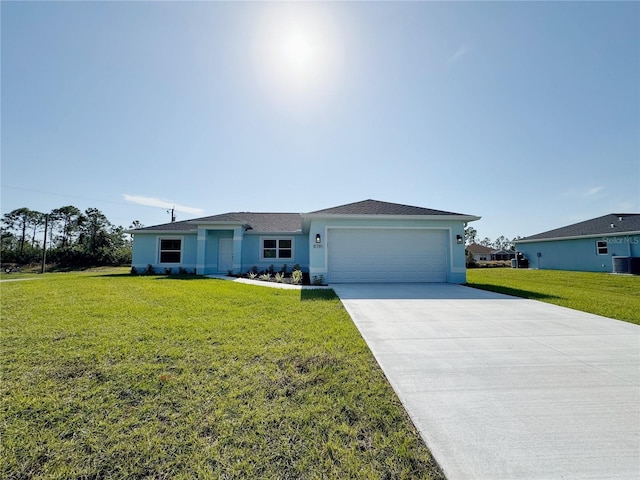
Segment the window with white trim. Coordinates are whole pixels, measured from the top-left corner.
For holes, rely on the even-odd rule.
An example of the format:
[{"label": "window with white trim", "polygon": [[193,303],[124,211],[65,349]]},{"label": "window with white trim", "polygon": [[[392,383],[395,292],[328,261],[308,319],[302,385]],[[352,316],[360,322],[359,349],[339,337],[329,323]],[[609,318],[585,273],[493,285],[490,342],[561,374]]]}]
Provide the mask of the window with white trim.
[{"label": "window with white trim", "polygon": [[597,255],[608,255],[608,244],[606,240],[598,240],[597,242],[596,240],[596,245]]},{"label": "window with white trim", "polygon": [[291,238],[264,238],[262,241],[262,259],[289,259],[293,258],[293,242]]},{"label": "window with white trim", "polygon": [[159,252],[159,263],[181,263],[181,248],[182,240],[179,238],[167,238],[165,239],[160,239]]}]

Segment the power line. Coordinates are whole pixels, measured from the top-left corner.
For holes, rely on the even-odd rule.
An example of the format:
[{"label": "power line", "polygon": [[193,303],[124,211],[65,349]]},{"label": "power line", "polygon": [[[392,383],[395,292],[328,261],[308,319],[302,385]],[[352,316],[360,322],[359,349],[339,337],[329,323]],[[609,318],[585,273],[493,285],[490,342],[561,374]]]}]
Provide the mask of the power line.
[{"label": "power line", "polygon": [[[7,185],[0,185],[0,188],[5,189],[5,188],[45,194],[63,197],[79,199],[112,204],[117,205],[130,207],[132,204],[101,199],[97,199],[88,197],[73,195],[58,193],[51,192],[33,189],[29,188],[19,187]],[[135,205],[148,208],[158,208],[160,207],[138,204]]]}]

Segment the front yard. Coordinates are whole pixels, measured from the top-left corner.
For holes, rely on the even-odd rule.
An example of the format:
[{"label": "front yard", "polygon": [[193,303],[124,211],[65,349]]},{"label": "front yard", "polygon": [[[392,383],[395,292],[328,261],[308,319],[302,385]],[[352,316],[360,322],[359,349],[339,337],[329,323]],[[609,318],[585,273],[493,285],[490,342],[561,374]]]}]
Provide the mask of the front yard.
[{"label": "front yard", "polygon": [[467,286],[489,290],[511,295],[538,300],[637,324],[640,324],[640,277],[602,273],[501,268],[467,270]]},{"label": "front yard", "polygon": [[2,283],[2,319],[0,437],[0,477],[9,479],[32,478],[266,479],[345,478],[443,478],[354,325],[332,291],[288,291],[192,277],[133,277],[121,271],[109,272],[46,274],[34,280]]}]

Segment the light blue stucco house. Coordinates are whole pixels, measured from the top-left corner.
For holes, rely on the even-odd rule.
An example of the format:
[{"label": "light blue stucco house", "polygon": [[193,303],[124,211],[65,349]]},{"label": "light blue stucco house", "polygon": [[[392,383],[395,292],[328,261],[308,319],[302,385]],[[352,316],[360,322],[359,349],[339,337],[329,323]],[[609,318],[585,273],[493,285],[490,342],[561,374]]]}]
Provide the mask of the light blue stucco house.
[{"label": "light blue stucco house", "polygon": [[541,233],[514,241],[516,251],[524,256],[529,261],[529,268],[599,272],[632,273],[640,273],[636,271],[640,266],[640,214],[609,214],[604,216]]},{"label": "light blue stucco house", "polygon": [[266,271],[272,264],[277,272],[285,263],[290,271],[294,265],[299,265],[303,271],[328,283],[371,282],[437,282],[462,283],[466,282],[464,231],[465,224],[481,217],[373,200],[367,200],[308,213],[267,213],[235,212],[131,230],[133,237],[133,267],[142,272],[150,265],[158,272],[186,270],[201,275],[213,274],[246,273],[254,267]]}]

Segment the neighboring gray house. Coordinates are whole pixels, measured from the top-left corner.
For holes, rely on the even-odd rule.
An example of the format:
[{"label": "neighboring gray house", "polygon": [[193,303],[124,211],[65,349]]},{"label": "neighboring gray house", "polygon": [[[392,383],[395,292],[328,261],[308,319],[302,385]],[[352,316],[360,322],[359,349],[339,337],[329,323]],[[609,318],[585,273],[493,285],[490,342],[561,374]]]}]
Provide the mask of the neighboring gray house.
[{"label": "neighboring gray house", "polygon": [[373,200],[366,200],[308,213],[271,213],[235,212],[131,230],[133,237],[133,253],[132,266],[141,271],[150,266],[159,272],[184,270],[202,275],[222,273],[245,273],[254,267],[262,271],[272,265],[278,270],[286,264],[289,270],[297,264],[312,277],[322,277],[324,281],[335,283],[358,282],[437,282],[464,283],[466,279],[464,240],[464,228],[468,222],[480,219],[475,216]]},{"label": "neighboring gray house", "polygon": [[610,214],[513,241],[517,252],[522,253],[529,262],[529,268],[601,272],[625,273],[640,268],[640,214],[630,214]]}]

